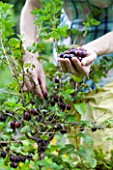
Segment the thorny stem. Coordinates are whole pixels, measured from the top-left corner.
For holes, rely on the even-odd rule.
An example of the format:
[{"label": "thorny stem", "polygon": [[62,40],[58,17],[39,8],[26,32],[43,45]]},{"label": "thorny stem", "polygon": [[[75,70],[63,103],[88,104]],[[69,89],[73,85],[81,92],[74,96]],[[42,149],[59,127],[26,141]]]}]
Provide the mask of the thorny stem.
[{"label": "thorny stem", "polygon": [[[82,167],[82,170],[84,170],[84,166],[83,161],[80,155],[78,155],[80,159]],[[76,147],[78,151],[79,149],[77,137],[77,134],[75,138],[76,142]]]},{"label": "thorny stem", "polygon": [[[2,37],[2,29],[1,32],[1,38],[0,39],[3,52],[6,59],[8,65],[13,77],[16,79],[18,84],[19,84],[20,87],[22,90],[21,86],[21,85],[17,77],[18,77],[14,72],[12,67],[10,63],[7,55],[3,44]],[[22,95],[22,101],[24,107],[24,97],[23,92],[21,89],[22,94],[21,97]],[[19,96],[20,98],[20,95],[16,95]],[[7,92],[6,91],[6,93],[7,93]],[[14,95],[15,95],[15,94],[14,93]]]},{"label": "thorny stem", "polygon": [[12,143],[17,143],[22,144],[22,142],[20,141],[15,140],[13,141],[8,142],[4,141],[2,141],[1,140],[0,145],[7,144],[5,145]]},{"label": "thorny stem", "polygon": [[13,77],[14,75],[14,73],[9,61],[8,57],[5,50],[2,39],[2,28],[1,31],[1,36],[0,40],[3,52],[8,64],[10,70],[12,74]]},{"label": "thorny stem", "polygon": [[4,93],[16,96],[21,97],[21,95],[10,92],[3,90],[0,89],[1,92]]}]

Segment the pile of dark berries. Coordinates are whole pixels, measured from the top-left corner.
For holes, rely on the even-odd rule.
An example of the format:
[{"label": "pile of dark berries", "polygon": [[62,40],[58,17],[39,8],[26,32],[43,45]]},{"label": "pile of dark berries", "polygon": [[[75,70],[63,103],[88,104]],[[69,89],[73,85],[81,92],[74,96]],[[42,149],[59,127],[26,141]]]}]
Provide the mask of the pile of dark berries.
[{"label": "pile of dark berries", "polygon": [[73,63],[71,59],[74,57],[75,57],[81,62],[83,58],[87,57],[88,55],[86,50],[82,47],[79,48],[73,47],[70,49],[60,53],[59,56],[59,57],[64,59],[68,58],[71,62],[74,68],[76,66],[74,65],[73,64]]}]

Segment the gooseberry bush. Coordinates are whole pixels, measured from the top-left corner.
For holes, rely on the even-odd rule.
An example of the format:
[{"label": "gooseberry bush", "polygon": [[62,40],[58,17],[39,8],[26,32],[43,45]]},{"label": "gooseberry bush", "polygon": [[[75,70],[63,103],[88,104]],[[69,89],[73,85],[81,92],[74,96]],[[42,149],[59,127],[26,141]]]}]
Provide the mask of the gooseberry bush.
[{"label": "gooseberry bush", "polygon": [[[35,86],[33,92],[23,92],[24,78],[24,69],[25,67],[28,73],[32,64],[28,63],[24,64],[22,58],[24,53],[24,49],[22,45],[23,35],[21,36],[16,34],[13,29],[14,25],[13,20],[13,6],[9,5],[10,4],[0,2],[0,69],[4,70],[8,67],[9,72],[11,73],[12,79],[10,83],[4,84],[0,91],[1,96],[0,99],[0,168],[7,170],[15,169],[34,170],[60,170],[64,169],[66,170],[93,169],[97,166],[97,161],[94,153],[92,149],[93,143],[93,139],[85,132],[85,128],[90,128],[93,132],[97,130],[96,123],[88,121],[90,120],[84,121],[80,119],[86,112],[86,105],[83,99],[85,94],[84,89],[89,87],[85,83],[86,78],[78,77],[77,76],[63,73],[60,67],[54,65],[52,59],[52,53],[47,51],[47,42],[54,42],[60,57],[69,58],[78,56],[80,61],[83,59],[80,57],[87,57],[87,51],[74,46],[68,47],[61,45],[57,43],[71,34],[82,34],[76,30],[69,30],[67,25],[60,27],[59,25],[62,6],[63,4],[61,0],[50,0],[46,1],[42,0],[42,9],[35,8],[32,14],[36,16],[36,20],[35,23],[40,31],[37,36],[40,40],[39,44],[33,43],[27,50],[33,53],[39,52],[39,59],[42,63],[46,74],[48,91],[48,97],[46,94],[44,100],[39,99],[35,92]],[[101,73],[105,74],[113,65],[109,65],[109,69],[104,66],[108,61],[106,56],[105,60],[102,60],[99,66],[101,65],[100,73],[96,74],[96,82]],[[96,72],[96,65],[93,66],[90,77],[94,78],[94,71]],[[87,144],[86,146],[80,143],[81,137]],[[113,167],[112,166],[109,161],[109,167]]]}]

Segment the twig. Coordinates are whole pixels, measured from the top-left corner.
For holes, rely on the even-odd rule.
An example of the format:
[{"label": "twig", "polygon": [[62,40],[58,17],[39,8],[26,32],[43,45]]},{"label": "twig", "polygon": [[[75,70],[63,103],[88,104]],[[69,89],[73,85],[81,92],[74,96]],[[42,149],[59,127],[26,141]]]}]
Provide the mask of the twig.
[{"label": "twig", "polygon": [[21,95],[14,93],[10,92],[0,89],[0,92],[12,95],[16,96],[21,97]]},{"label": "twig", "polygon": [[1,32],[1,38],[0,38],[2,49],[8,64],[10,70],[12,74],[13,77],[14,75],[13,70],[11,66],[7,55],[3,44],[2,37],[2,29]]}]

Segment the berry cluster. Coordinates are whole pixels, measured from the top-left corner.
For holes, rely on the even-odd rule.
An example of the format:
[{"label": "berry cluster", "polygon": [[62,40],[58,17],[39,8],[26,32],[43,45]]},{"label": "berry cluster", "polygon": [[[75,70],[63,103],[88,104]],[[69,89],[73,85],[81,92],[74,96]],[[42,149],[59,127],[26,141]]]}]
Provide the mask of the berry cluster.
[{"label": "berry cluster", "polygon": [[[70,101],[69,104],[66,98],[66,101],[64,97],[62,94],[59,94],[59,89],[61,89],[64,85],[62,81],[60,76],[55,76],[53,80],[54,84],[53,89],[53,93],[49,96],[47,98],[44,102],[40,107],[36,105],[36,101],[31,98],[30,101],[29,102],[31,107],[26,109],[22,110],[20,114],[19,113],[19,109],[17,109],[17,112],[10,109],[0,111],[0,122],[4,123],[6,122],[5,126],[2,130],[2,131],[4,135],[5,127],[11,128],[13,131],[9,131],[11,136],[9,141],[6,141],[1,135],[0,150],[0,155],[4,160],[8,155],[9,160],[8,161],[10,165],[10,167],[16,168],[19,166],[19,162],[23,162],[24,163],[32,159],[34,159],[29,156],[25,156],[20,153],[17,153],[11,150],[11,143],[13,147],[13,143],[18,143],[20,149],[23,144],[21,138],[19,141],[18,134],[23,135],[23,138],[32,140],[36,142],[38,146],[37,148],[37,152],[39,156],[39,157],[43,157],[44,154],[47,149],[48,145],[53,138],[56,133],[59,132],[62,134],[66,134],[69,130],[66,123],[64,123],[66,120],[63,115],[60,115],[64,112],[68,113],[71,109]],[[20,131],[23,130],[27,125],[31,126],[28,133],[26,129],[25,128],[25,132]],[[35,150],[29,150],[29,154],[32,156],[35,152]],[[35,102],[31,103],[31,99]],[[8,148],[8,151],[6,151],[6,148]],[[43,101],[38,101],[41,102]]]},{"label": "berry cluster", "polygon": [[70,49],[60,53],[59,57],[62,58],[66,59],[67,58],[70,60],[74,68],[76,69],[76,67],[71,59],[74,57],[75,57],[81,62],[83,58],[87,57],[88,54],[87,53],[85,49],[81,47],[79,48],[73,47]]},{"label": "berry cluster", "polygon": [[[17,168],[18,167],[18,163],[21,162],[25,163],[26,159],[29,160],[33,160],[33,159],[32,155],[25,156],[23,155],[18,155],[14,154],[16,155],[12,154],[14,155],[9,155],[10,161],[10,166],[13,168]],[[0,155],[4,160],[9,153],[9,150],[5,149],[7,150],[3,150]]]},{"label": "berry cluster", "polygon": [[21,155],[10,155],[10,162],[11,160],[10,166],[14,168],[17,168],[18,167],[18,163],[21,162],[25,163],[26,159],[26,157]]},{"label": "berry cluster", "polygon": [[21,125],[22,124],[18,121],[14,121],[10,122],[10,127],[14,130],[16,129],[14,128],[19,128]]}]

